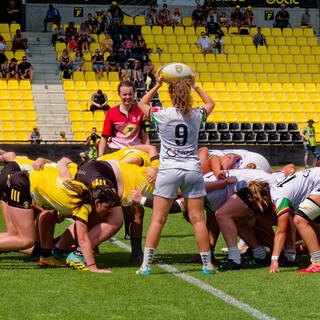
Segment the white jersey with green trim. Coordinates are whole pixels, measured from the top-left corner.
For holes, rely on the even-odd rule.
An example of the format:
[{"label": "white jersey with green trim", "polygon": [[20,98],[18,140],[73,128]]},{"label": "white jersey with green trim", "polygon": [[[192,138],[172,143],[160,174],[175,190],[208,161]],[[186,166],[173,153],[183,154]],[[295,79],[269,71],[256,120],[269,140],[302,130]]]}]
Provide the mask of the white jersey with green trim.
[{"label": "white jersey with green trim", "polygon": [[202,169],[198,155],[198,138],[200,126],[206,119],[206,111],[202,108],[193,108],[188,116],[184,116],[178,108],[172,107],[163,109],[154,107],[150,110],[150,120],[158,124],[159,133],[161,141],[160,158],[160,163],[159,170],[168,169],[181,169],[198,171]]},{"label": "white jersey with green trim", "polygon": [[270,190],[272,201],[276,208],[278,208],[283,198],[287,198],[290,201],[293,208],[294,209],[298,208],[301,202],[305,200],[308,195],[312,193],[315,189],[320,188],[320,168],[313,168],[307,169],[297,172],[290,176],[277,183],[270,184]]},{"label": "white jersey with green trim", "polygon": [[281,181],[285,178],[285,176],[283,172],[279,172],[271,174],[259,169],[234,169],[230,170],[225,170],[226,174],[227,177],[231,177],[235,178],[239,181],[244,181],[248,183],[252,181],[266,182],[270,184],[277,183]]}]

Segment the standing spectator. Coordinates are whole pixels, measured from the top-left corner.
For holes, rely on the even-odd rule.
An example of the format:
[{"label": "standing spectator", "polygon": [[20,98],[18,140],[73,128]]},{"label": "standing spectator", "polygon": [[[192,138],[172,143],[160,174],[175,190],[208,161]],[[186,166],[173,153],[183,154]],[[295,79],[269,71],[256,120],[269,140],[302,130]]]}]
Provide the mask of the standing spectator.
[{"label": "standing spectator", "polygon": [[266,40],[265,36],[261,33],[261,27],[258,27],[257,29],[257,33],[253,38],[253,42],[257,49],[258,46],[263,46],[263,45],[267,46]]},{"label": "standing spectator", "polygon": [[65,32],[66,36],[67,43],[68,42],[71,40],[71,36],[74,35],[76,38],[78,35],[78,34],[77,30],[74,25],[74,22],[70,21],[72,22],[69,22],[68,27],[67,27]]},{"label": "standing spectator", "polygon": [[287,28],[289,24],[289,14],[287,10],[286,12],[286,6],[283,2],[280,7],[282,9],[276,14],[275,18],[275,21],[273,25],[273,27],[278,28],[282,28],[280,29]]},{"label": "standing spectator", "polygon": [[19,75],[21,80],[28,79],[30,79],[30,82],[32,82],[34,71],[34,69],[32,65],[28,62],[27,63],[27,58],[28,57],[24,56],[22,58],[22,64],[21,62],[18,66]]},{"label": "standing spectator", "polygon": [[211,10],[210,10],[208,14],[207,21],[207,33],[210,34],[218,34],[221,36],[223,36],[223,32],[218,22],[218,16],[215,8]]},{"label": "standing spectator", "polygon": [[198,3],[195,10],[192,13],[192,25],[195,26],[202,26],[206,25],[206,13],[202,8],[200,4]]},{"label": "standing spectator", "polygon": [[87,18],[87,20],[85,22],[86,26],[90,29],[91,32],[90,33],[96,34],[98,30],[98,24],[99,24],[97,20],[93,18],[92,13],[88,13]]},{"label": "standing spectator", "polygon": [[303,27],[313,28],[312,27],[311,20],[311,16],[309,12],[309,8],[306,8],[305,11],[306,12],[301,15],[300,25]]},{"label": "standing spectator", "polygon": [[108,33],[105,33],[105,39],[102,40],[101,45],[101,51],[103,55],[106,52],[111,52],[113,48],[113,41]]},{"label": "standing spectator", "polygon": [[229,23],[228,16],[227,18],[226,12],[222,12],[222,14],[220,18],[219,19],[219,23],[221,27],[225,27],[229,28],[230,24]]},{"label": "standing spectator", "polygon": [[77,49],[76,53],[73,60],[72,70],[75,71],[84,71],[84,66],[85,60],[82,54],[81,50]]},{"label": "standing spectator", "polygon": [[56,25],[61,22],[61,17],[59,12],[51,3],[49,6],[49,10],[47,11],[46,16],[43,21],[44,27],[44,31],[42,32],[47,32],[47,26],[48,22],[51,23],[56,24]]},{"label": "standing spectator", "polygon": [[122,81],[126,80],[131,81],[132,79],[132,71],[133,70],[129,69],[129,63],[127,62],[126,61],[123,65],[123,66],[120,72],[120,81]]},{"label": "standing spectator", "polygon": [[78,46],[78,41],[74,35],[72,35],[70,40],[68,44],[69,46],[69,50],[72,52],[76,52],[77,48],[78,50],[79,44]]},{"label": "standing spectator", "polygon": [[28,142],[29,140],[31,144],[40,144],[41,140],[42,142],[42,137],[39,131],[38,130],[37,126],[35,126],[34,125],[33,130],[30,134],[28,138]]},{"label": "standing spectator", "polygon": [[205,0],[202,6],[202,7],[206,14],[206,18],[207,17],[209,12],[215,8],[216,10],[216,8],[212,0]]},{"label": "standing spectator", "polygon": [[224,52],[224,43],[223,39],[218,36],[220,35],[216,35],[212,46],[214,50],[214,52],[216,55],[219,54],[223,54]]},{"label": "standing spectator", "polygon": [[102,92],[103,91],[99,89],[97,92],[98,93],[93,93],[90,103],[91,103],[90,110],[90,111],[101,110],[107,111],[111,108],[110,107],[107,103],[108,103],[108,100],[106,94]]},{"label": "standing spectator", "polygon": [[147,25],[151,26],[158,25],[158,14],[154,4],[152,4],[146,14],[146,17],[145,17]]},{"label": "standing spectator", "polygon": [[115,71],[119,72],[120,70],[120,65],[114,52],[115,51],[111,51],[109,56],[107,57],[106,62],[106,72],[109,73],[111,71]]},{"label": "standing spectator", "polygon": [[236,6],[235,10],[231,13],[231,26],[236,27],[241,27],[243,24],[244,17],[241,11],[240,6],[241,5],[236,5]]},{"label": "standing spectator", "polygon": [[252,9],[251,5],[250,7],[249,5],[244,13],[244,25],[247,26],[251,26],[249,27],[255,26],[255,20],[254,15]]},{"label": "standing spectator", "polygon": [[95,55],[93,55],[91,60],[92,64],[92,68],[94,72],[95,71],[99,78],[100,79],[101,79],[104,69],[104,60],[103,55],[100,54],[100,50],[98,49],[95,50]]},{"label": "standing spectator", "polygon": [[132,70],[132,76],[133,80],[135,83],[143,81],[143,77],[141,67],[140,61],[139,60],[135,60],[134,62],[134,66]]},{"label": "standing spectator", "polygon": [[22,35],[21,30],[17,29],[16,32],[16,33],[13,38],[12,45],[12,51],[14,52],[19,49],[23,49],[28,56],[32,56],[28,47],[28,40]]},{"label": "standing spectator", "polygon": [[210,52],[213,53],[213,49],[212,47],[210,38],[207,36],[205,32],[201,32],[201,39],[200,37],[196,43],[196,46],[202,50],[200,51],[204,54],[206,54]]},{"label": "standing spectator", "polygon": [[315,133],[315,129],[313,126],[314,120],[310,119],[307,123],[307,127],[306,125],[302,130],[300,134],[302,136],[303,140],[304,147],[305,153],[304,161],[305,167],[308,167],[308,163],[309,153],[312,153],[314,156],[314,161],[313,166],[315,166],[316,162],[316,157],[317,151],[316,147],[317,145]]},{"label": "standing spectator", "polygon": [[10,63],[8,67],[8,70],[6,74],[6,79],[7,81],[11,79],[19,80],[19,75],[18,71],[17,60],[14,58],[12,58]]},{"label": "standing spectator", "polygon": [[15,23],[16,23],[20,24],[21,20],[20,22],[21,17],[20,14],[21,12],[19,6],[18,7],[15,1],[11,1],[9,2],[9,6],[7,9],[7,18],[8,24]]},{"label": "standing spectator", "polygon": [[109,11],[111,15],[112,19],[112,23],[117,22],[121,24],[123,20],[123,16],[125,15],[130,17],[132,16],[128,14],[121,9],[116,1],[112,1]]},{"label": "standing spectator", "polygon": [[172,25],[175,26],[180,26],[182,25],[182,21],[181,17],[180,10],[179,8],[175,8],[174,11],[171,21],[172,21]]},{"label": "standing spectator", "polygon": [[161,26],[170,25],[170,12],[167,8],[167,4],[163,4],[163,8],[160,11],[158,17],[158,21]]},{"label": "standing spectator", "polygon": [[86,161],[89,159],[93,159],[97,158],[98,154],[98,146],[101,139],[102,138],[98,135],[96,127],[92,127],[92,131],[90,135],[87,137],[86,141],[86,145],[89,145],[89,150],[85,152],[81,152],[80,155],[82,161]]},{"label": "standing spectator", "polygon": [[59,61],[60,63],[60,68],[61,72],[67,71],[67,74],[72,68],[71,61],[68,50],[66,49],[64,49],[61,56],[60,57]]},{"label": "standing spectator", "polygon": [[79,31],[79,36],[78,34],[79,40],[79,44],[78,42],[79,48],[82,52],[88,52],[89,50],[90,43],[89,41],[90,31],[88,27],[87,27],[85,23],[81,23]]},{"label": "standing spectator", "polygon": [[54,46],[57,41],[61,42],[66,43],[66,37],[65,32],[59,21],[56,25],[56,26],[53,31],[52,39],[52,43]]},{"label": "standing spectator", "polygon": [[66,144],[67,140],[68,141],[66,137],[66,133],[64,131],[60,131],[60,132],[59,136],[60,134],[59,142],[57,143],[62,144]]}]

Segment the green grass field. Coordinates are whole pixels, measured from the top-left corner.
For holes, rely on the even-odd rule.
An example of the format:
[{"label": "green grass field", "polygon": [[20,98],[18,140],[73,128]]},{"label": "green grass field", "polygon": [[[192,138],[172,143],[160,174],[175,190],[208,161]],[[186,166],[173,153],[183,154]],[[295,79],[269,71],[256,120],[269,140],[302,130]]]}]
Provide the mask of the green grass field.
[{"label": "green grass field", "polygon": [[[109,242],[100,245],[101,253],[96,256],[99,268],[110,268],[113,274],[96,274],[88,272],[82,272],[65,268],[57,269],[40,269],[28,256],[17,253],[0,254],[0,272],[1,296],[0,319],[69,319],[139,319],[254,319],[250,315],[228,304],[193,285],[182,280],[154,265],[152,269],[153,274],[149,277],[142,277],[135,274],[137,267],[128,263],[129,253]],[[221,272],[211,276],[202,276],[200,264],[188,264],[183,261],[195,256],[198,252],[191,227],[180,215],[171,215],[164,230],[156,257],[191,276],[219,289],[271,317],[279,319],[320,319],[317,294],[320,283],[320,274],[295,274],[296,268],[282,269],[280,274],[268,274],[268,268]],[[217,249],[218,261],[226,258],[219,250],[224,244],[220,238]],[[144,227],[145,234],[150,221],[151,210],[147,210]],[[124,233],[122,229],[116,237],[128,245],[129,241],[122,240]],[[68,222],[58,226],[57,233],[62,232]],[[304,257],[299,265],[304,266],[308,265],[308,258]],[[0,231],[5,230],[2,220]]]}]

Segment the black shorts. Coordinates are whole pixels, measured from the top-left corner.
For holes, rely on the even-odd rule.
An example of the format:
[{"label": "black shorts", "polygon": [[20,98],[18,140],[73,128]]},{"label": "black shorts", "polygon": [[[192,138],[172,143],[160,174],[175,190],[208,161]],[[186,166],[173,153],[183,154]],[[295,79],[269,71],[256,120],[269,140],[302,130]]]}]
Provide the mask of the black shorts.
[{"label": "black shorts", "polygon": [[10,162],[5,165],[0,174],[0,199],[6,202],[7,202],[6,191],[8,190],[8,186],[7,182],[11,175],[15,174],[13,173],[21,172],[21,170],[19,166],[16,162]]},{"label": "black shorts", "polygon": [[236,194],[251,210],[255,212],[255,209],[254,209],[252,204],[250,200],[251,199],[253,198],[252,194],[249,188],[247,187],[245,187],[237,192]]},{"label": "black shorts", "polygon": [[29,175],[26,171],[22,171],[14,174],[9,178],[8,189],[6,193],[6,196],[8,200],[8,205],[19,208],[26,209],[30,209],[32,202],[32,198],[30,192],[30,184]]}]

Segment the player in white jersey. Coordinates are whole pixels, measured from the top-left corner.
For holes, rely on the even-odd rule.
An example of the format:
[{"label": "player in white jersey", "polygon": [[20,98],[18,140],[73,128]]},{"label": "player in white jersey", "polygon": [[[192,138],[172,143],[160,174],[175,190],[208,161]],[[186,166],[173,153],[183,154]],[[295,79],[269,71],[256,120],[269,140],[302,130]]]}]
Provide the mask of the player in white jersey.
[{"label": "player in white jersey", "polygon": [[[138,272],[143,275],[151,274],[150,268],[155,250],[158,245],[163,227],[165,223],[170,209],[177,195],[179,187],[185,199],[189,213],[190,220],[193,225],[197,242],[203,262],[203,274],[211,274],[212,269],[208,235],[203,216],[203,197],[206,193],[201,168],[201,164],[198,155],[198,136],[201,123],[206,120],[206,116],[212,112],[214,103],[208,94],[194,83],[195,75],[193,71],[191,83],[184,80],[174,80],[169,85],[169,93],[173,107],[163,109],[150,107],[150,103],[154,95],[162,85],[162,77],[158,78],[161,67],[157,73],[157,84],[140,100],[139,107],[150,120],[157,123],[161,140],[160,163],[154,191],[154,204],[152,220],[148,231],[142,266]],[[205,104],[203,108],[192,109],[191,87],[193,87]]]},{"label": "player in white jersey", "polygon": [[[302,273],[309,273],[320,272],[320,247],[315,233],[309,223],[320,215],[320,168],[313,168],[297,172],[279,183],[270,185],[271,198],[276,209],[278,220],[278,227],[275,237],[270,272],[279,272],[278,263],[278,259],[284,244],[286,237],[286,231],[291,219],[291,213],[296,212],[294,222],[302,238],[305,242],[311,255],[312,264],[307,268],[300,271]],[[292,254],[295,258],[295,251],[293,250]]]}]

